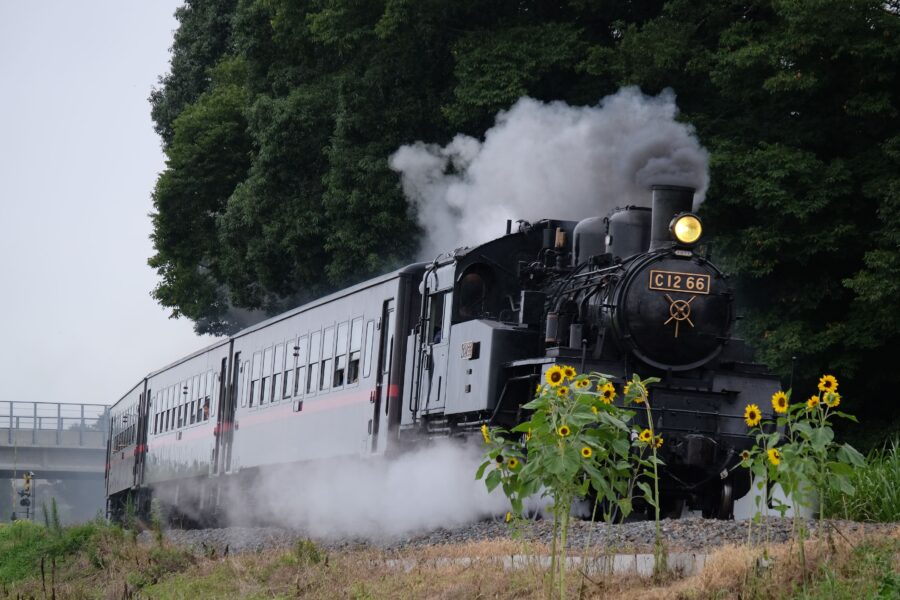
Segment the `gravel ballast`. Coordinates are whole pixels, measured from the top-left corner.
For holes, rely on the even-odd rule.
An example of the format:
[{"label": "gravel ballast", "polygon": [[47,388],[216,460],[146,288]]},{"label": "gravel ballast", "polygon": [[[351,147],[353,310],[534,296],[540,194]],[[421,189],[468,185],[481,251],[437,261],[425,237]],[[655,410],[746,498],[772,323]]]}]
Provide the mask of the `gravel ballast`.
[{"label": "gravel ballast", "polygon": [[[792,537],[793,523],[790,519],[768,518],[767,534],[760,523],[751,525],[746,521],[722,521],[690,517],[675,520],[667,519],[660,522],[662,535],[668,551],[691,552],[707,552],[725,544],[742,544],[748,542],[748,532],[752,542],[781,543]],[[164,535],[171,543],[207,554],[254,552],[292,547],[298,540],[309,538],[302,531],[269,527],[229,527],[214,529],[192,530],[167,530]],[[387,537],[382,539],[314,538],[317,543],[328,549],[372,548],[391,551],[412,550],[437,545],[511,539],[512,532],[509,526],[501,522],[486,520],[459,527]],[[620,552],[652,552],[655,528],[653,520],[611,525],[596,523],[592,526],[589,521],[576,521],[571,524],[568,547],[572,550],[583,550],[590,534],[591,549]],[[807,525],[813,535],[826,526],[834,526],[834,536],[854,537],[863,534],[898,532],[899,524],[866,524],[848,521],[828,521],[821,524],[810,520]],[[525,539],[550,544],[552,538],[552,521],[531,521],[519,527]],[[148,543],[153,539],[152,533],[145,531],[138,538]]]}]

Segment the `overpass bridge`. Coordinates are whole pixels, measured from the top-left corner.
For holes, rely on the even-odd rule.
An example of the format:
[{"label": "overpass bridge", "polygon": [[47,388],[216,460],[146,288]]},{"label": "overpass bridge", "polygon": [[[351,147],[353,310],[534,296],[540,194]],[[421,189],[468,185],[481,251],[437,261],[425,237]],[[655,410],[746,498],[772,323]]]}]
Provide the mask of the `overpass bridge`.
[{"label": "overpass bridge", "polygon": [[0,478],[15,478],[30,470],[36,479],[69,479],[102,477],[104,473],[108,420],[108,406],[95,404],[74,404],[39,402],[5,402],[0,402]]},{"label": "overpass bridge", "polygon": [[0,505],[0,520],[5,520],[18,510],[21,519],[23,510],[19,505],[18,491],[22,489],[24,473],[34,473],[33,508],[48,505],[52,499],[58,502],[65,521],[73,522],[90,518],[103,508],[106,443],[109,424],[108,407],[104,405],[39,402],[19,402],[1,401],[0,406]]}]

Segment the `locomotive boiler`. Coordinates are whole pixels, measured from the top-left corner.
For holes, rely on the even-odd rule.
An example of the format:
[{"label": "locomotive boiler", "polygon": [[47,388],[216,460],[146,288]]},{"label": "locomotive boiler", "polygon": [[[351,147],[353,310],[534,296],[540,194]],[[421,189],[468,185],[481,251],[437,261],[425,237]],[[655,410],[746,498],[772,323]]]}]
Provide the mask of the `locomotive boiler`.
[{"label": "locomotive boiler", "polygon": [[733,292],[725,276],[702,251],[702,222],[692,211],[693,189],[662,185],[651,189],[651,208],[629,206],[577,222],[553,220],[507,223],[506,235],[476,246],[457,249],[427,263],[416,263],[280,314],[147,375],[112,407],[107,466],[108,511],[119,518],[128,505],[145,514],[157,499],[171,520],[194,524],[213,523],[226,513],[225,503],[251,507],[258,478],[289,468],[300,478],[305,465],[348,458],[389,456],[436,437],[466,438],[485,424],[511,427],[524,419],[523,409],[546,370],[557,363],[605,374],[620,385],[636,374],[661,378],[649,391],[655,430],[663,435],[661,497],[666,513],[675,517],[686,503],[709,517],[731,518],[734,500],[749,491],[749,472],[739,467],[740,451],[752,445],[742,418],[747,403],[763,406],[780,384],[732,333],[736,317]]}]

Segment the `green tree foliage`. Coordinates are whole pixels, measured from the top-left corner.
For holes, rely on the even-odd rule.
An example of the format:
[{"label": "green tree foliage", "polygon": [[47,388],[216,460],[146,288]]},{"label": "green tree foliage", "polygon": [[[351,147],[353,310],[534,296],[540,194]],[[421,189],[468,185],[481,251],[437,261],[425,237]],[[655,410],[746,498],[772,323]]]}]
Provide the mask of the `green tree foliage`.
[{"label": "green tree foliage", "polygon": [[625,84],[638,84],[649,94],[673,87],[683,115],[712,153],[712,183],[703,212],[715,242],[715,259],[735,275],[745,304],[742,331],[767,361],[787,376],[795,355],[798,381],[827,370],[863,384],[847,396],[862,397],[900,382],[887,350],[900,341],[900,258],[900,130],[897,111],[900,65],[900,3],[880,0],[745,0],[620,2],[611,0],[448,2],[436,0],[189,0],[177,14],[181,24],[173,47],[171,70],[151,97],[153,117],[169,160],[154,192],[154,266],[162,276],[154,295],[162,304],[195,321],[199,331],[227,332],[243,324],[233,308],[272,312],[403,263],[413,257],[419,231],[386,158],[402,144],[420,140],[444,144],[458,132],[477,136],[521,95],[588,105]]}]

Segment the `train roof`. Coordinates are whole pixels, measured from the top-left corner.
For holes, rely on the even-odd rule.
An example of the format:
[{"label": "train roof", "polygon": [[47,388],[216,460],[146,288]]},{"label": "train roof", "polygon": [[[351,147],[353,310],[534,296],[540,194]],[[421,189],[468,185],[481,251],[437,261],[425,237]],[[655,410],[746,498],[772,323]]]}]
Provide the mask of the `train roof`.
[{"label": "train roof", "polygon": [[233,340],[298,314],[368,288],[391,280],[405,274],[413,274],[424,267],[426,263],[412,263],[394,271],[362,282],[309,302],[243,329],[230,336],[221,339],[192,353],[182,357],[162,367],[151,372],[112,405],[114,406],[129,396],[145,379],[149,379],[185,362],[228,344]]}]

